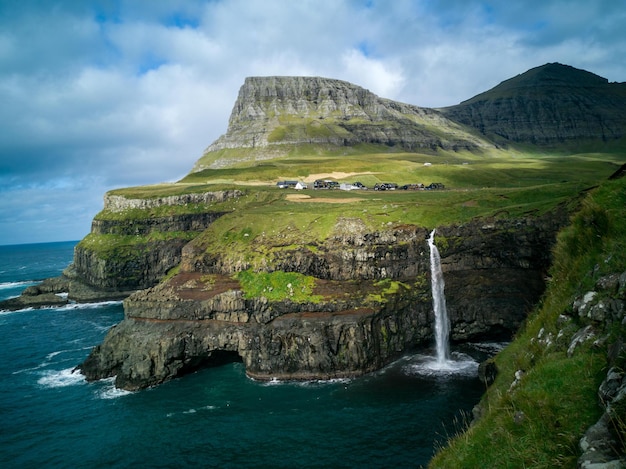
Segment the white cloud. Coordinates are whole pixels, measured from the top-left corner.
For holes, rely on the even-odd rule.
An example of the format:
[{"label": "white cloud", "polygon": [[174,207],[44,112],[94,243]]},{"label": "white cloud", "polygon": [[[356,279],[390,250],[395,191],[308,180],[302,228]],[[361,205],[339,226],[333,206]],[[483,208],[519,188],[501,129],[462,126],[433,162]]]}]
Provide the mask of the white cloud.
[{"label": "white cloud", "polygon": [[353,49],[346,52],[342,57],[342,62],[345,69],[344,73],[347,80],[352,82],[357,83],[382,97],[391,98],[396,97],[405,81],[402,73],[402,69],[399,65],[365,57],[362,52]]}]

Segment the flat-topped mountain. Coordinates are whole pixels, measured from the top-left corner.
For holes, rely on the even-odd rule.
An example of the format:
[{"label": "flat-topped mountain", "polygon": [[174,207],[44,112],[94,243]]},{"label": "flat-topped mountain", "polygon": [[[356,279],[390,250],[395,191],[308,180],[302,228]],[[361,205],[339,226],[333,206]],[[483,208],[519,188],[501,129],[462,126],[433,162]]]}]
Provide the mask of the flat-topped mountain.
[{"label": "flat-topped mountain", "polygon": [[552,146],[578,144],[587,141],[608,142],[620,139],[626,134],[626,83],[610,83],[606,79],[592,73],[569,66],[556,63],[550,63],[533,69],[503,82],[491,89],[457,105],[441,109],[444,115],[450,119],[474,128],[486,137],[507,143],[523,143]]},{"label": "flat-topped mountain", "polygon": [[[445,149],[465,149],[472,150],[491,145],[488,141],[475,135],[473,131],[450,120],[437,110],[415,106],[381,98],[368,90],[344,81],[318,77],[248,77],[241,87],[230,117],[227,132],[210,145],[193,170],[224,167],[243,160],[272,158],[288,152],[296,145],[318,145],[334,147],[349,146],[365,143],[393,146],[409,151]],[[240,150],[237,156],[221,150]]]}]

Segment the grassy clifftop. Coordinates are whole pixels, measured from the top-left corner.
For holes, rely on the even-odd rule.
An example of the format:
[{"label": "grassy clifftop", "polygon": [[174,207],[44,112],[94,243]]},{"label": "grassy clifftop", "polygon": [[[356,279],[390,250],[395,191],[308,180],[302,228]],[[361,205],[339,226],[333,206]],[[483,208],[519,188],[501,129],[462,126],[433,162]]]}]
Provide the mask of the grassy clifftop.
[{"label": "grassy clifftop", "polygon": [[[606,182],[588,194],[570,226],[560,234],[555,251],[550,283],[543,300],[512,343],[493,360],[499,372],[494,384],[489,387],[480,405],[482,416],[464,432],[451,439],[448,447],[440,451],[430,464],[434,468],[532,467],[537,468],[575,467],[579,453],[578,443],[586,429],[597,421],[602,411],[598,401],[598,388],[610,365],[624,370],[626,359],[623,346],[609,358],[606,352],[626,336],[626,328],[621,318],[580,315],[574,303],[588,292],[598,290],[598,280],[626,272],[626,178]],[[588,327],[594,336],[572,348],[573,335]],[[625,292],[610,292],[600,289],[598,295],[604,299],[624,296]],[[623,445],[625,415],[621,415],[621,436]]]},{"label": "grassy clifftop", "polygon": [[[226,244],[233,253],[248,251],[251,242],[259,235],[284,237],[289,233],[290,244],[308,245],[326,239],[338,218],[358,218],[372,231],[408,224],[429,228],[466,222],[477,217],[515,217],[545,213],[557,205],[577,200],[581,192],[605,179],[619,167],[620,155],[608,153],[554,154],[495,150],[480,154],[464,152],[409,153],[373,145],[345,148],[345,155],[317,147],[315,155],[301,148],[293,154],[261,162],[234,163],[229,167],[193,172],[177,183],[119,189],[108,194],[129,199],[148,199],[237,189],[241,195],[219,203],[170,205],[147,209],[131,209],[120,212],[104,210],[95,217],[96,222],[114,222],[128,226],[147,220],[206,213],[224,214],[203,233],[192,234],[205,239],[207,248],[221,250]],[[276,188],[276,181],[287,179],[311,182],[319,178],[348,183],[358,181],[369,187],[385,182],[402,184],[441,182],[447,189],[431,191],[386,191],[294,190]],[[90,249],[105,252],[108,245],[132,244],[127,240],[90,235]],[[230,161],[237,161],[235,153],[242,150],[223,150],[231,153]],[[159,237],[154,231],[150,236]]]}]

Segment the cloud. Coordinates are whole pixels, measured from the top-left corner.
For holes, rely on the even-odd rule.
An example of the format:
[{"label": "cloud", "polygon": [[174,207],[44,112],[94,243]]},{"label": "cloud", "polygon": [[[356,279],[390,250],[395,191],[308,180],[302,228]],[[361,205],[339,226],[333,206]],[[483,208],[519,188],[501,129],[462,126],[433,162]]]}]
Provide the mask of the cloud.
[{"label": "cloud", "polygon": [[[534,66],[556,61],[592,71],[614,81],[624,81],[626,66],[620,59],[626,54],[625,10],[614,1],[552,0],[513,2],[450,0],[303,0],[295,2],[288,0],[174,0],[163,2],[144,0],[28,0],[0,3],[0,145],[0,244],[53,239],[77,239],[87,234],[92,216],[100,210],[103,193],[112,188],[178,179],[188,172],[207,146],[226,130],[229,114],[246,75],[313,75],[343,79],[364,87],[381,96],[423,106],[435,107],[456,104]],[[56,224],[54,231],[40,229],[43,222]]]},{"label": "cloud", "polygon": [[396,96],[399,90],[405,81],[403,76],[402,69],[399,65],[390,64],[380,60],[373,59],[366,57],[362,51],[352,49],[346,52],[342,57],[342,62],[345,68],[345,75],[347,80],[355,83],[359,82],[362,87],[374,89],[379,94],[384,97],[389,97]]}]

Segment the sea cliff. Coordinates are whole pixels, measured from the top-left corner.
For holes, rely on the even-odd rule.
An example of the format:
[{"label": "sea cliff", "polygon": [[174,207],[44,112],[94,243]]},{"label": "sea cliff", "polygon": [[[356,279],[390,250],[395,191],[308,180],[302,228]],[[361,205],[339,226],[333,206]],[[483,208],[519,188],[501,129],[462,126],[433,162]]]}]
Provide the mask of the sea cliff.
[{"label": "sea cliff", "polygon": [[[289,272],[312,280],[313,286],[308,299],[294,301],[288,289],[301,288],[295,281],[286,286],[285,298],[272,300],[262,297],[247,297],[244,286],[233,276],[232,265],[219,261],[220,253],[207,253],[198,247],[185,249],[179,273],[155,287],[135,293],[125,300],[125,319],[108,334],[103,344],[97,347],[79,368],[89,380],[116,376],[116,385],[128,389],[147,387],[179,376],[228,357],[243,361],[248,375],[258,379],[324,379],[355,376],[380,368],[408,350],[430,345],[433,335],[432,301],[430,294],[427,230],[409,226],[377,232],[343,230],[343,225],[352,222],[340,219],[333,235],[313,251],[298,246],[268,260],[275,270]],[[558,231],[567,221],[567,212],[561,208],[544,216],[512,220],[477,220],[464,225],[438,228],[448,291],[447,299],[454,340],[462,340],[510,337],[525,318],[530,305],[537,301],[544,288],[543,278],[550,263],[550,249]]]}]

